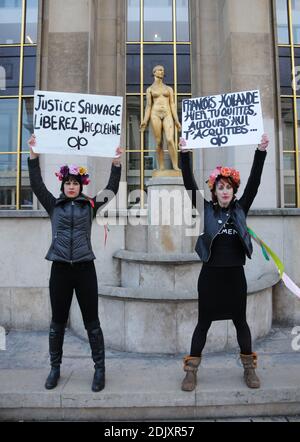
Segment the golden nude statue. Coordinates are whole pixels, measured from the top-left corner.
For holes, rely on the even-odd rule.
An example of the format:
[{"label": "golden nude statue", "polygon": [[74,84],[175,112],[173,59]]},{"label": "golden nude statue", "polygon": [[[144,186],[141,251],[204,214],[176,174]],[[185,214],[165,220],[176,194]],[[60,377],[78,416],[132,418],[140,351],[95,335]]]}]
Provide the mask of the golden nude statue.
[{"label": "golden nude statue", "polygon": [[175,126],[181,131],[181,125],[178,118],[177,111],[175,106],[173,89],[163,83],[164,73],[164,66],[158,65],[153,68],[154,81],[151,86],[147,88],[146,95],[146,105],[144,118],[140,126],[140,128],[143,132],[146,128],[150,119],[156,143],[156,150],[158,167],[160,172],[165,170],[164,163],[164,153],[163,148],[164,134],[166,139],[169,154],[172,164],[173,170],[180,172],[178,165],[178,158],[177,151],[174,140]]}]

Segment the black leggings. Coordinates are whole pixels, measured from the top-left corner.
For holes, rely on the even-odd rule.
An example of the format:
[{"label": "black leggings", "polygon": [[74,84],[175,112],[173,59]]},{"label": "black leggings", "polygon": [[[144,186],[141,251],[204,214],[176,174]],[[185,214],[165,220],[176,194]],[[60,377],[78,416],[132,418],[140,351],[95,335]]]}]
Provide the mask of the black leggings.
[{"label": "black leggings", "polygon": [[[205,345],[206,341],[207,334],[212,322],[211,320],[205,320],[201,319],[198,323],[194,331],[192,339],[191,350],[190,356],[200,357],[200,356]],[[238,342],[242,354],[248,354],[248,355],[252,353],[252,344],[251,333],[246,318],[239,319],[232,319],[236,329]]]},{"label": "black leggings", "polygon": [[52,321],[59,324],[64,324],[68,321],[70,307],[72,301],[74,288],[85,325],[95,321],[99,321],[98,316],[98,293],[97,278],[93,260],[88,262],[71,264],[65,263],[53,262],[51,269],[50,284],[49,283],[50,293],[50,297],[52,312]]}]

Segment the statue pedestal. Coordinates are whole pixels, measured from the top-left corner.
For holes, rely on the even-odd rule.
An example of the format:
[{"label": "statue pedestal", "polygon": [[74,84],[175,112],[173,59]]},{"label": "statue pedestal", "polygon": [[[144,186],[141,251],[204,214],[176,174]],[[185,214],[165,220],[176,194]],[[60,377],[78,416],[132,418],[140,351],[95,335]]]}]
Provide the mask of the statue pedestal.
[{"label": "statue pedestal", "polygon": [[[117,251],[114,255],[114,259],[118,260],[120,265],[120,286],[116,287],[99,284],[99,310],[106,346],[111,349],[120,351],[144,353],[189,354],[192,335],[197,322],[198,312],[198,302],[197,283],[202,264],[194,251],[194,247],[197,237],[186,236],[187,225],[164,224],[168,215],[172,222],[183,206],[184,185],[181,177],[154,177],[148,181],[148,209],[140,210],[141,224],[137,226],[130,223],[130,211],[128,211],[128,222],[125,228],[125,241],[126,249]],[[248,304],[247,315],[253,339],[264,336],[270,331],[272,322],[272,287],[278,280],[278,273],[269,274],[259,268],[259,263],[251,262],[256,267],[247,275],[247,265],[246,272],[248,287]],[[208,335],[205,352],[220,351],[230,348],[238,348],[235,329],[231,321],[216,321],[212,325]],[[74,303],[71,312],[71,327],[86,339],[86,332],[83,326],[78,305]],[[164,206],[169,196],[170,207]],[[156,225],[151,222],[156,219],[159,221]]]},{"label": "statue pedestal", "polygon": [[164,170],[154,169],[152,173],[152,177],[182,177],[182,174],[180,170],[179,171],[172,169]]}]

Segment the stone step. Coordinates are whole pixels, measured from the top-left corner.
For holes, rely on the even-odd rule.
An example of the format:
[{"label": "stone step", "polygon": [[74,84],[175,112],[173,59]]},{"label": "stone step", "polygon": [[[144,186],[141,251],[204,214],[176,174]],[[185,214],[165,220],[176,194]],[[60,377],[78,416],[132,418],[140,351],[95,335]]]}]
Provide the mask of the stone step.
[{"label": "stone step", "polygon": [[65,339],[61,378],[57,387],[53,390],[45,390],[44,383],[49,370],[48,351],[48,332],[10,331],[7,336],[6,351],[0,351],[0,420],[103,421],[159,421],[163,420],[176,421],[194,421],[205,419],[239,418],[281,416],[300,416],[300,377],[299,350],[293,344],[292,328],[278,328],[272,330],[268,337],[257,341],[254,346],[258,354],[258,366],[257,373],[261,380],[261,388],[256,390],[248,389],[243,380],[243,369],[240,362],[238,349],[225,352],[209,353],[209,341],[198,374],[198,384],[194,392],[181,392],[181,384],[184,374],[182,367],[182,355],[157,355],[119,352],[106,349],[106,387],[102,392],[94,393],[90,390],[94,370],[87,341],[79,338],[68,329]]},{"label": "stone step", "polygon": [[191,420],[206,418],[242,417],[257,416],[295,415],[300,414],[300,397],[299,366],[278,367],[275,371],[261,368],[258,372],[263,386],[257,390],[248,389],[243,382],[241,368],[236,366],[213,367],[209,364],[199,370],[199,382],[194,392],[182,392],[180,386],[183,375],[180,360],[160,363],[149,358],[145,360],[112,358],[107,361],[106,387],[102,392],[94,393],[90,390],[93,372],[92,365],[85,360],[86,368],[72,369],[62,369],[62,376],[56,389],[49,391],[45,390],[43,385],[48,372],[46,369],[5,369],[0,371],[0,420],[7,420],[126,420],[130,421],[163,419],[176,420],[182,419]]}]

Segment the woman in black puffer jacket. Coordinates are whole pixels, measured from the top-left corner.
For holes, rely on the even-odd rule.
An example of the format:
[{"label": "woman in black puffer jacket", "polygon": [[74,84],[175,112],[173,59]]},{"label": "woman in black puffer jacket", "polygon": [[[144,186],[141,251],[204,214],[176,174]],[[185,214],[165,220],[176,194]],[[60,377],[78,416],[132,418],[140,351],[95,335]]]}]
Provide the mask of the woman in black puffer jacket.
[{"label": "woman in black puffer jacket", "polygon": [[105,358],[104,341],[98,315],[98,295],[97,278],[94,263],[95,256],[92,250],[91,241],[91,233],[92,221],[99,208],[103,208],[118,192],[121,170],[120,158],[122,151],[119,147],[112,163],[111,173],[107,187],[97,197],[89,198],[82,193],[83,186],[89,183],[87,171],[84,167],[70,166],[63,166],[56,175],[61,182],[61,195],[57,200],[47,189],[42,179],[39,163],[39,155],[35,153],[32,148],[37,143],[33,134],[28,143],[30,148],[30,158],[28,162],[31,187],[33,191],[50,216],[52,227],[52,242],[46,257],[52,264],[49,288],[52,314],[49,336],[49,347],[51,370],[45,384],[47,390],[56,387],[60,374],[60,366],[62,358],[65,327],[68,319],[74,288],[76,294],[91,347],[93,360],[95,364],[95,371],[92,386],[92,391],[101,391],[105,385]]}]

